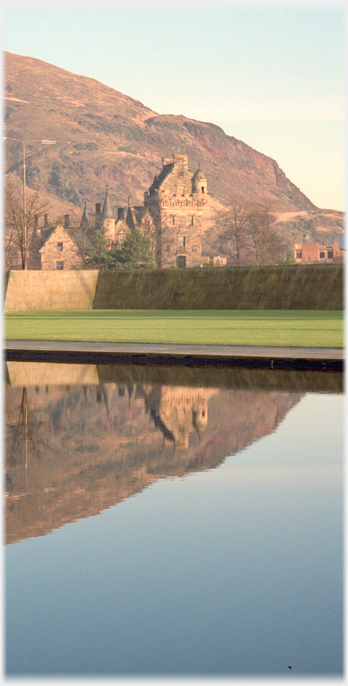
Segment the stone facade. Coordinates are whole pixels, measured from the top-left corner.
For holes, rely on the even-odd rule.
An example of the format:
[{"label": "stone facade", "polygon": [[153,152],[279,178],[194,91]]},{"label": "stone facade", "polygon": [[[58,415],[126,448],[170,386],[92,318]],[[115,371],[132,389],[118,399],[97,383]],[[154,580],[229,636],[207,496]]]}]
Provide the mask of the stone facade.
[{"label": "stone facade", "polygon": [[[65,215],[64,220],[64,226],[60,224],[54,226],[50,223],[48,215],[45,215],[43,226],[39,226],[38,218],[36,218],[35,225],[29,241],[28,250],[28,269],[33,270],[70,270],[74,268],[82,268],[83,262],[81,251],[76,240],[79,229],[71,229],[70,224],[69,215]],[[13,265],[9,268],[13,269]]]},{"label": "stone facade", "polygon": [[162,171],[155,178],[144,198],[144,207],[148,212],[148,217],[152,219],[155,229],[156,253],[156,262],[159,267],[168,267],[172,266],[185,267],[191,267],[198,266],[202,261],[202,226],[201,221],[207,196],[207,181],[202,171],[198,169],[194,175],[188,168],[188,159],[186,155],[173,155],[172,158],[162,158]]},{"label": "stone facade", "polygon": [[77,245],[67,229],[59,224],[50,234],[43,246],[38,250],[41,257],[41,269],[46,270],[68,270],[74,268],[82,268],[82,259]]}]

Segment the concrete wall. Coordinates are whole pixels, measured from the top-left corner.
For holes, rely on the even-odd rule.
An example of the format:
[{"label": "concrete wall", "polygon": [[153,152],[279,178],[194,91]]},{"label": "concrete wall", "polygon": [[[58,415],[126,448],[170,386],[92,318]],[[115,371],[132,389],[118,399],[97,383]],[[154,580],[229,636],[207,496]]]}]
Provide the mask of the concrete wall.
[{"label": "concrete wall", "polygon": [[5,312],[96,309],[245,309],[299,309],[342,310],[344,306],[344,265],[313,265],[303,266],[225,268],[159,270],[107,271],[12,271],[5,275]]},{"label": "concrete wall", "polygon": [[77,310],[92,309],[94,300],[98,274],[98,270],[84,271],[76,271],[72,270],[62,271],[51,270],[45,271],[37,270],[20,271],[14,270],[6,274],[5,285],[5,313],[16,312],[60,310]]}]

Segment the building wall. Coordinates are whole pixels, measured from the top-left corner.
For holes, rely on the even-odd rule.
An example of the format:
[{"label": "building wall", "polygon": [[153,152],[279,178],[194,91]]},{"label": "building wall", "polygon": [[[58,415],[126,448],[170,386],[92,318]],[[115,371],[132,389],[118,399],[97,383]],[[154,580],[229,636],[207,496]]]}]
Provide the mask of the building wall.
[{"label": "building wall", "polygon": [[63,226],[57,226],[40,250],[41,260],[41,270],[69,270],[75,267],[82,267],[83,262],[76,244],[67,231]]},{"label": "building wall", "polygon": [[[181,266],[192,267],[197,266],[201,263],[202,257],[202,237],[201,212],[192,206],[187,206],[183,207],[180,202],[170,202],[158,204],[156,202],[149,210],[153,219],[156,250],[156,262],[158,267],[167,268],[173,266]],[[184,265],[179,264],[184,261]]]},{"label": "building wall", "polygon": [[339,248],[339,241],[334,241],[332,246],[326,246],[313,242],[304,242],[301,244],[294,244],[293,249],[293,256],[296,262],[301,264],[320,263],[344,263],[344,250]]},{"label": "building wall", "polygon": [[115,225],[116,223],[114,218],[105,218],[103,220],[101,229],[108,246],[111,249],[113,249],[115,245]]}]

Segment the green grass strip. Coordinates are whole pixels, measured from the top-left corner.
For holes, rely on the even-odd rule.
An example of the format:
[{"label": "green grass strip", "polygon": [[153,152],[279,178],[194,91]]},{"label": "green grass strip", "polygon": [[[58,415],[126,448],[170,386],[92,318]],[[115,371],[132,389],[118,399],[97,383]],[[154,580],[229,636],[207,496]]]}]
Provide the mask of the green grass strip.
[{"label": "green grass strip", "polygon": [[294,310],[257,310],[253,311],[227,310],[206,311],[196,310],[189,311],[137,310],[87,310],[89,311],[39,312],[9,314],[5,316],[4,335],[6,339],[30,340],[116,342],[147,343],[224,345],[308,347],[323,347],[342,348],[344,344],[344,316],[342,311]]}]

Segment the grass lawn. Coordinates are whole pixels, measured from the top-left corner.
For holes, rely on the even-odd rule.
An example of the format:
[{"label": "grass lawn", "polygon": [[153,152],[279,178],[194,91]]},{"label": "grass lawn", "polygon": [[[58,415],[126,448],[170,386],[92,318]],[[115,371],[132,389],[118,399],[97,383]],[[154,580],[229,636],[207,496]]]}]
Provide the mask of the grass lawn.
[{"label": "grass lawn", "polygon": [[219,345],[324,347],[343,348],[344,316],[343,311],[320,311],[274,310],[254,311],[224,310],[212,311],[194,310],[190,311],[136,310],[89,310],[85,311],[41,312],[10,314],[6,315],[4,325],[4,338],[15,340],[45,340],[111,342],[197,344]]}]

